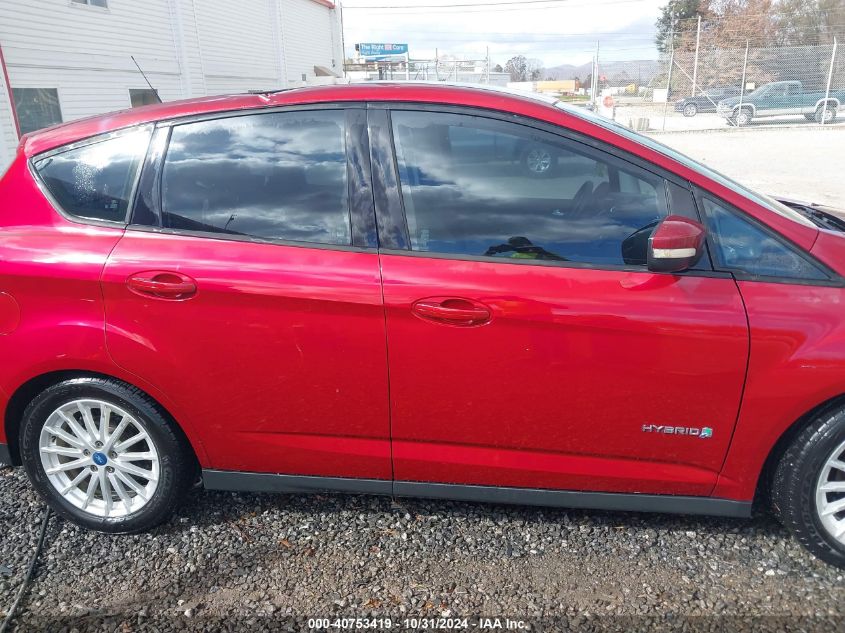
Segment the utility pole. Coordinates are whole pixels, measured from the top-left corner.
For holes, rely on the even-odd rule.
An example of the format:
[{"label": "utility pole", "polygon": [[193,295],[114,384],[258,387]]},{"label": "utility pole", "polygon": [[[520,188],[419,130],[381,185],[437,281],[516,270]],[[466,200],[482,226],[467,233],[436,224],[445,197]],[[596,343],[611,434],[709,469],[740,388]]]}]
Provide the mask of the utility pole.
[{"label": "utility pole", "polygon": [[597,107],[598,101],[598,80],[599,58],[600,43],[598,39],[596,42],[596,49],[594,59],[591,85],[592,93],[592,101]]},{"label": "utility pole", "polygon": [[485,61],[486,75],[486,83],[489,84],[490,82],[490,63],[489,50],[489,46],[487,46],[486,49]]},{"label": "utility pole", "polygon": [[664,104],[663,119],[662,129],[665,131],[667,111],[670,98],[671,86],[671,81],[674,62],[674,47],[675,25],[675,18],[673,13],[672,17],[671,26],[670,44],[671,48],[667,82],[667,92]]},{"label": "utility pole", "polygon": [[744,92],[746,83],[746,76],[747,62],[749,46],[749,41],[747,38],[742,73],[741,87],[740,98],[737,113],[738,116],[742,111],[742,108]]},{"label": "utility pole", "polygon": [[697,26],[696,45],[695,52],[694,65],[692,85],[692,97],[696,96],[695,95],[697,82],[697,71],[699,55],[700,34],[701,30],[701,15],[698,15]]},{"label": "utility pole", "polygon": [[825,125],[825,113],[827,110],[827,106],[832,78],[838,43],[836,37],[834,37],[834,41],[827,83],[825,100],[821,114],[821,119],[820,124]]},{"label": "utility pole", "polygon": [[410,81],[410,59],[409,52],[406,52],[405,55],[405,77],[406,81]]}]

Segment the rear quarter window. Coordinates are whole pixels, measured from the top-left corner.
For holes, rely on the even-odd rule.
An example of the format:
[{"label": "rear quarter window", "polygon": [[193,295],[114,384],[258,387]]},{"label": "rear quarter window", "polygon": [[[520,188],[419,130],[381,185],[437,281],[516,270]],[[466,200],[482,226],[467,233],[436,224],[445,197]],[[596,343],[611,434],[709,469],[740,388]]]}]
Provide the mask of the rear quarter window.
[{"label": "rear quarter window", "polygon": [[151,131],[148,127],[72,149],[52,153],[46,157],[34,160],[34,169],[62,211],[72,216],[84,219],[118,222],[125,222],[137,173],[145,155]]}]

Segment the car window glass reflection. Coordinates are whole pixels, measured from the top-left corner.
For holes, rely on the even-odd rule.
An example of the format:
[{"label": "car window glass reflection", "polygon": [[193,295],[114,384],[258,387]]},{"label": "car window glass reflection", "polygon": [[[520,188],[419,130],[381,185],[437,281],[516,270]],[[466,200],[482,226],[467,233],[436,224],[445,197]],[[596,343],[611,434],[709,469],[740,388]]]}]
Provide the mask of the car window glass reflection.
[{"label": "car window glass reflection", "polygon": [[351,244],[351,234],[348,204],[344,128],[344,113],[339,111],[258,114],[199,122],[174,127],[163,170],[162,191],[162,224],[169,228],[328,244]]},{"label": "car window glass reflection", "polygon": [[722,266],[753,275],[800,279],[828,279],[827,275],[803,257],[762,229],[708,197],[704,197],[703,204],[708,220],[710,231],[716,245],[717,255]]},{"label": "car window glass reflection", "polygon": [[647,239],[656,224],[667,212],[662,179],[627,163],[566,140],[516,124],[467,115],[405,111],[392,113],[393,127],[403,198],[413,250],[500,258],[614,264],[645,265]]}]

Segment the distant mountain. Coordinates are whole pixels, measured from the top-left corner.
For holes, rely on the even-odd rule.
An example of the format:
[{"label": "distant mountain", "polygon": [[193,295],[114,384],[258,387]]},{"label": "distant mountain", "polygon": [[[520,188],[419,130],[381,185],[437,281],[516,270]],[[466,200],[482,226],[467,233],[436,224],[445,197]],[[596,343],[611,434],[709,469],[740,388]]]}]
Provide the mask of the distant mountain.
[{"label": "distant mountain", "polygon": [[[647,85],[658,74],[659,65],[657,60],[636,60],[634,61],[614,61],[606,62],[600,61],[599,68],[599,74],[606,77],[609,84],[615,86],[636,83],[640,85]],[[571,79],[577,76],[583,83],[592,71],[592,63],[590,62],[580,65],[565,64],[544,69],[544,77],[555,79]]]}]

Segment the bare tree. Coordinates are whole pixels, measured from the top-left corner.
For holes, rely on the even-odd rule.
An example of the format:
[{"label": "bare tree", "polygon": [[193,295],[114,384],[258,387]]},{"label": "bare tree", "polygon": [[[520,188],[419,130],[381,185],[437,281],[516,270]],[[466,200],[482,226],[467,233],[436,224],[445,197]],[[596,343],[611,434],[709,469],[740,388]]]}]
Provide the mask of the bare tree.
[{"label": "bare tree", "polygon": [[517,82],[526,81],[528,80],[528,60],[522,55],[516,55],[506,62],[504,69],[510,75],[511,81]]}]

